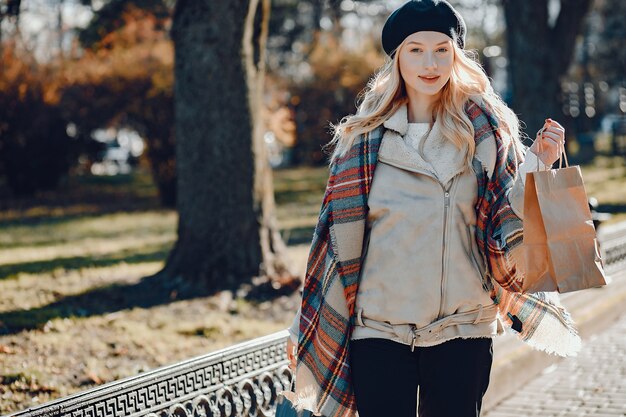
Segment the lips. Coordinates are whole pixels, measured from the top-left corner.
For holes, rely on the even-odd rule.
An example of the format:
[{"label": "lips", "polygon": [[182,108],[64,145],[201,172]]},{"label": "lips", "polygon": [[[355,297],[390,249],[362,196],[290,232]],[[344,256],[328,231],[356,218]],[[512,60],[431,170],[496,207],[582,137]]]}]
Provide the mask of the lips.
[{"label": "lips", "polygon": [[423,82],[431,84],[436,82],[440,77],[441,76],[419,76],[419,77]]}]

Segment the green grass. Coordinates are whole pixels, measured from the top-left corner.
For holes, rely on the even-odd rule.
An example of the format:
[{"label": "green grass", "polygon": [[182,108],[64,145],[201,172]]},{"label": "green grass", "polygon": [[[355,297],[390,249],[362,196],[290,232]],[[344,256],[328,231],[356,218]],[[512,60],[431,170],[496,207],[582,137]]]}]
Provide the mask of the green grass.
[{"label": "green grass", "polygon": [[[178,219],[176,211],[158,208],[155,186],[149,182],[147,173],[140,171],[134,175],[110,178],[84,177],[75,178],[55,195],[46,193],[27,200],[10,204],[6,210],[0,212],[0,294],[0,329],[41,329],[47,322],[60,318],[71,319],[108,313],[104,304],[118,305],[111,300],[136,284],[139,278],[153,274],[161,268],[176,239],[176,224]],[[307,242],[311,239],[326,181],[327,168],[321,167],[284,170],[275,172],[275,184],[279,219],[285,239]],[[208,336],[216,331],[211,326],[182,330],[183,334]],[[244,302],[236,298],[235,303]]]},{"label": "green grass", "polygon": [[89,239],[120,239],[122,235],[139,236],[173,234],[172,223],[176,220],[174,211],[153,210],[153,211],[106,213],[102,214],[86,214],[82,216],[42,219],[33,224],[12,223],[6,222],[0,225],[0,249],[4,249],[27,246],[32,247],[42,247],[64,243],[70,243],[74,245],[80,245],[87,243]]},{"label": "green grass", "polygon": [[[20,204],[9,204],[9,208],[0,212],[0,279],[14,276],[20,273],[47,273],[58,268],[77,269],[88,267],[106,266],[122,262],[145,262],[164,258],[176,238],[176,211],[158,208],[155,185],[149,182],[147,173],[141,171],[134,175],[108,178],[88,177],[76,178],[56,195],[47,193]],[[277,206],[277,215],[285,236],[303,234],[309,237],[316,220],[327,177],[327,168],[322,167],[285,170],[275,172],[275,183]]]}]

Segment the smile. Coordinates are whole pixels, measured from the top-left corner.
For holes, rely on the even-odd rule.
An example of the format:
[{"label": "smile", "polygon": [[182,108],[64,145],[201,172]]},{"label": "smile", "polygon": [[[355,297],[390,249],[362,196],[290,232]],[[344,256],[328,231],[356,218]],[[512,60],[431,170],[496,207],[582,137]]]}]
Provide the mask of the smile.
[{"label": "smile", "polygon": [[419,76],[419,77],[422,81],[426,83],[431,84],[435,83],[440,77],[441,76],[433,76],[429,77]]}]

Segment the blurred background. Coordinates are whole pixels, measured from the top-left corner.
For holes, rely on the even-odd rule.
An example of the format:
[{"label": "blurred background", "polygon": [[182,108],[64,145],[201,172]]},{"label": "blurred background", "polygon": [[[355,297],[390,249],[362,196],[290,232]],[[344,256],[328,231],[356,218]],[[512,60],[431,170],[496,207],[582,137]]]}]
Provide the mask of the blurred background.
[{"label": "blurred background", "polygon": [[[263,91],[253,111],[264,151],[260,153],[271,168],[272,216],[278,236],[273,249],[287,260],[289,273],[274,272],[271,297],[214,285],[201,297],[192,298],[170,272],[164,294],[147,297],[142,279],[156,274],[175,262],[172,252],[183,234],[179,221],[184,218],[190,191],[178,190],[177,143],[176,92],[188,88],[175,74],[175,57],[191,56],[186,43],[172,40],[176,7],[181,17],[190,3],[163,0],[0,0],[0,414],[285,328],[290,323],[299,295],[294,290],[305,266],[306,256],[328,175],[323,147],[330,139],[329,125],[354,112],[359,93],[384,59],[379,33],[388,14],[404,1],[271,0],[264,46]],[[465,18],[469,31],[466,46],[476,52],[495,88],[526,124],[526,131],[531,138],[548,116],[566,126],[569,162],[581,165],[593,207],[607,223],[626,220],[626,3],[622,0],[548,0],[528,2],[500,0],[451,0]],[[195,148],[178,149],[178,163],[191,160]],[[201,216],[216,216],[200,207]],[[224,32],[213,36],[235,36]]]}]

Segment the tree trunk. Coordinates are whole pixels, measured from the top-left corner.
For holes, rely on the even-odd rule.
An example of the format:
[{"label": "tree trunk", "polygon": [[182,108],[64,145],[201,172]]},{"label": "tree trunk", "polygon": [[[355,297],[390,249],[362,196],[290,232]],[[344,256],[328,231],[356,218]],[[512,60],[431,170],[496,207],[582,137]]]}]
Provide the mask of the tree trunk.
[{"label": "tree trunk", "polygon": [[548,0],[502,0],[507,28],[507,45],[509,61],[508,69],[512,87],[512,108],[526,124],[526,132],[532,139],[548,117],[558,120],[564,119],[560,104],[560,79],[566,74],[572,59],[576,39],[583,20],[591,4],[591,0],[579,0],[561,1],[561,9],[553,27],[548,24]]},{"label": "tree trunk", "polygon": [[283,261],[285,247],[276,226],[272,176],[267,158],[259,114],[262,98],[265,52],[270,7],[269,0],[232,0],[227,2],[208,0],[178,0],[175,10],[172,31],[175,48],[175,107],[178,231],[178,240],[161,275],[165,276],[181,289],[200,290],[233,289],[255,277],[273,278],[290,275]]}]

